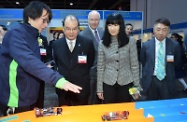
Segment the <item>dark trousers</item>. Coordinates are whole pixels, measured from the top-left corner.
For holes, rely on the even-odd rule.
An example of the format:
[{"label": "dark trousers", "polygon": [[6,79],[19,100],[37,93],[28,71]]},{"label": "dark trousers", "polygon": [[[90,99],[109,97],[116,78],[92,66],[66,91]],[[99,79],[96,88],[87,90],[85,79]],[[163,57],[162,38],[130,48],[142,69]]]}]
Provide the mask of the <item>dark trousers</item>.
[{"label": "dark trousers", "polygon": [[105,103],[117,103],[126,102],[130,102],[132,101],[132,97],[129,93],[129,87],[130,89],[133,85],[133,83],[132,83],[125,85],[121,86],[117,83],[112,86],[110,85],[108,85],[104,83],[103,86],[104,102]]},{"label": "dark trousers", "polygon": [[169,93],[168,85],[167,81],[167,77],[166,77],[161,81],[155,76],[153,76],[152,79],[152,81],[149,88],[147,92],[147,100],[155,100],[164,99],[168,99],[170,98]]},{"label": "dark trousers", "polygon": [[34,105],[22,107],[19,107],[15,108],[14,112],[12,107],[9,107],[0,103],[0,118],[2,116],[6,116],[12,114],[24,112],[29,111],[34,109]]},{"label": "dark trousers", "polygon": [[58,90],[60,89],[56,89],[58,92],[57,91],[58,98],[59,106],[65,106],[63,105],[67,106],[65,105],[72,106],[83,105],[87,105],[88,103],[88,96],[84,97],[82,97],[78,94],[74,93],[70,91],[67,92],[62,90],[60,92]]},{"label": "dark trousers", "polygon": [[44,108],[44,96],[45,86],[45,82],[41,81],[40,84],[39,94],[38,97],[37,101],[35,105],[35,107],[42,108]]},{"label": "dark trousers", "polygon": [[90,104],[101,104],[102,102],[103,101],[99,99],[97,95],[96,89],[97,81],[96,79],[91,79],[90,84],[90,94],[88,102],[88,104],[92,105]]}]

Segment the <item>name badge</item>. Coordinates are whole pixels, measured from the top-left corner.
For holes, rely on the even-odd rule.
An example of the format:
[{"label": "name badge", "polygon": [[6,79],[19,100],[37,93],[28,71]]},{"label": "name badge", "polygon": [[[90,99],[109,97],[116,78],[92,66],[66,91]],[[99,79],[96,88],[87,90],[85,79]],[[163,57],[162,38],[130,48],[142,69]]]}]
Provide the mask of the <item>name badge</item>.
[{"label": "name badge", "polygon": [[85,55],[80,55],[82,56],[78,56],[78,63],[81,64],[86,64],[87,62],[87,56]]},{"label": "name badge", "polygon": [[174,62],[174,55],[167,55],[167,62]]},{"label": "name badge", "polygon": [[41,48],[40,49],[40,55],[46,56],[47,55],[46,50],[47,49]]}]

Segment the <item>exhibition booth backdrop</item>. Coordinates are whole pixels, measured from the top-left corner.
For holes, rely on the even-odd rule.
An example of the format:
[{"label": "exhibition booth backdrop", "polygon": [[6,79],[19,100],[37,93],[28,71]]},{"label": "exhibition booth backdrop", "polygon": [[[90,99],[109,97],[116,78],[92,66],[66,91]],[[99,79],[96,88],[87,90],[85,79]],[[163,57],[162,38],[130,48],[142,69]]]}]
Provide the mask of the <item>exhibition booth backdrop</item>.
[{"label": "exhibition booth backdrop", "polygon": [[[58,9],[52,9],[53,17],[52,21],[51,21],[46,29],[41,33],[47,36],[48,40],[48,41],[52,40],[52,32],[55,31],[60,31],[63,29],[62,26],[62,22],[64,17],[70,14],[74,15],[79,19],[80,23],[80,29],[82,30],[86,27],[88,26],[88,15],[91,10],[74,10],[68,9],[70,10]],[[142,30],[143,28],[143,13],[141,12],[125,11],[121,11],[115,10],[117,11],[111,10],[98,10],[99,14],[100,12],[100,17],[101,19],[99,24],[99,28],[104,28],[105,22],[106,19],[108,15],[114,13],[121,13],[125,21],[125,23],[131,23],[134,27],[135,30]],[[2,24],[6,25],[9,29],[19,23],[22,22],[22,17],[23,9],[0,9],[0,24]],[[140,37],[138,34],[138,36],[134,38],[137,40],[141,38],[141,34]]]}]

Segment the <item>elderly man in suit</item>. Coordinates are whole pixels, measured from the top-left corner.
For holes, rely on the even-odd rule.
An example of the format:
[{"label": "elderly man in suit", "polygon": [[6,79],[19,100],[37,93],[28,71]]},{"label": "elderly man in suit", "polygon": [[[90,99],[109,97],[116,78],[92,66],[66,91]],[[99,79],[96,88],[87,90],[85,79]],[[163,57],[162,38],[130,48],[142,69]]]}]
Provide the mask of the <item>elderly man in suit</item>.
[{"label": "elderly man in suit", "polygon": [[96,68],[97,62],[98,45],[98,44],[102,38],[103,36],[103,30],[100,28],[98,28],[99,23],[100,19],[100,15],[98,11],[94,10],[92,10],[88,15],[88,24],[89,24],[87,28],[86,28],[82,31],[80,32],[80,36],[81,35],[90,39],[91,39],[94,45],[95,53],[95,58],[94,65],[91,69],[90,73],[91,77],[90,86],[91,86],[89,99],[89,104],[96,104],[101,103],[101,99],[100,101],[96,94],[96,89],[97,77],[96,73],[97,74]]},{"label": "elderly man in suit", "polygon": [[168,38],[167,37],[167,36],[169,32],[170,21],[168,19],[164,18],[159,18],[161,19],[156,20],[154,26],[154,33],[155,37],[148,41],[144,43],[143,44],[141,51],[141,55],[140,59],[142,64],[143,69],[142,78],[142,86],[147,96],[147,99],[150,100],[166,99],[175,98],[176,94],[176,89],[175,72],[175,68],[178,68],[180,63],[180,48],[178,43]]},{"label": "elderly man in suit", "polygon": [[54,53],[54,59],[58,69],[57,71],[61,74],[63,74],[65,78],[66,79],[75,84],[82,86],[83,89],[79,95],[73,94],[69,92],[65,92],[61,90],[57,89],[56,90],[56,94],[57,92],[59,102],[59,106],[66,105],[84,105],[88,104],[88,99],[90,92],[90,76],[89,71],[90,73],[90,68],[93,66],[95,54],[94,47],[92,41],[82,36],[78,35],[79,31],[79,23],[78,19],[74,16],[73,15],[69,15],[64,19],[63,23],[64,33],[64,37],[59,39],[59,40],[54,41],[53,45]]}]

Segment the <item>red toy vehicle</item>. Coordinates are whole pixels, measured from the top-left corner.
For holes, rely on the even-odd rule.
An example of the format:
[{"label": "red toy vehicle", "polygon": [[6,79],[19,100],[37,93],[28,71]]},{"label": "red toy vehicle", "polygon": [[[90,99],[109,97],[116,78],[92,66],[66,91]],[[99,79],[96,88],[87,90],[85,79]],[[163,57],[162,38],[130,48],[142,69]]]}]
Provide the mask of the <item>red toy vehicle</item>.
[{"label": "red toy vehicle", "polygon": [[118,111],[116,112],[111,112],[107,113],[102,116],[102,120],[105,121],[119,120],[121,120],[128,119],[129,113],[128,111]]},{"label": "red toy vehicle", "polygon": [[47,108],[42,108],[44,109],[36,108],[34,109],[35,111],[36,118],[37,117],[49,116],[54,115],[58,115],[62,113],[62,108],[56,108],[51,107]]}]

